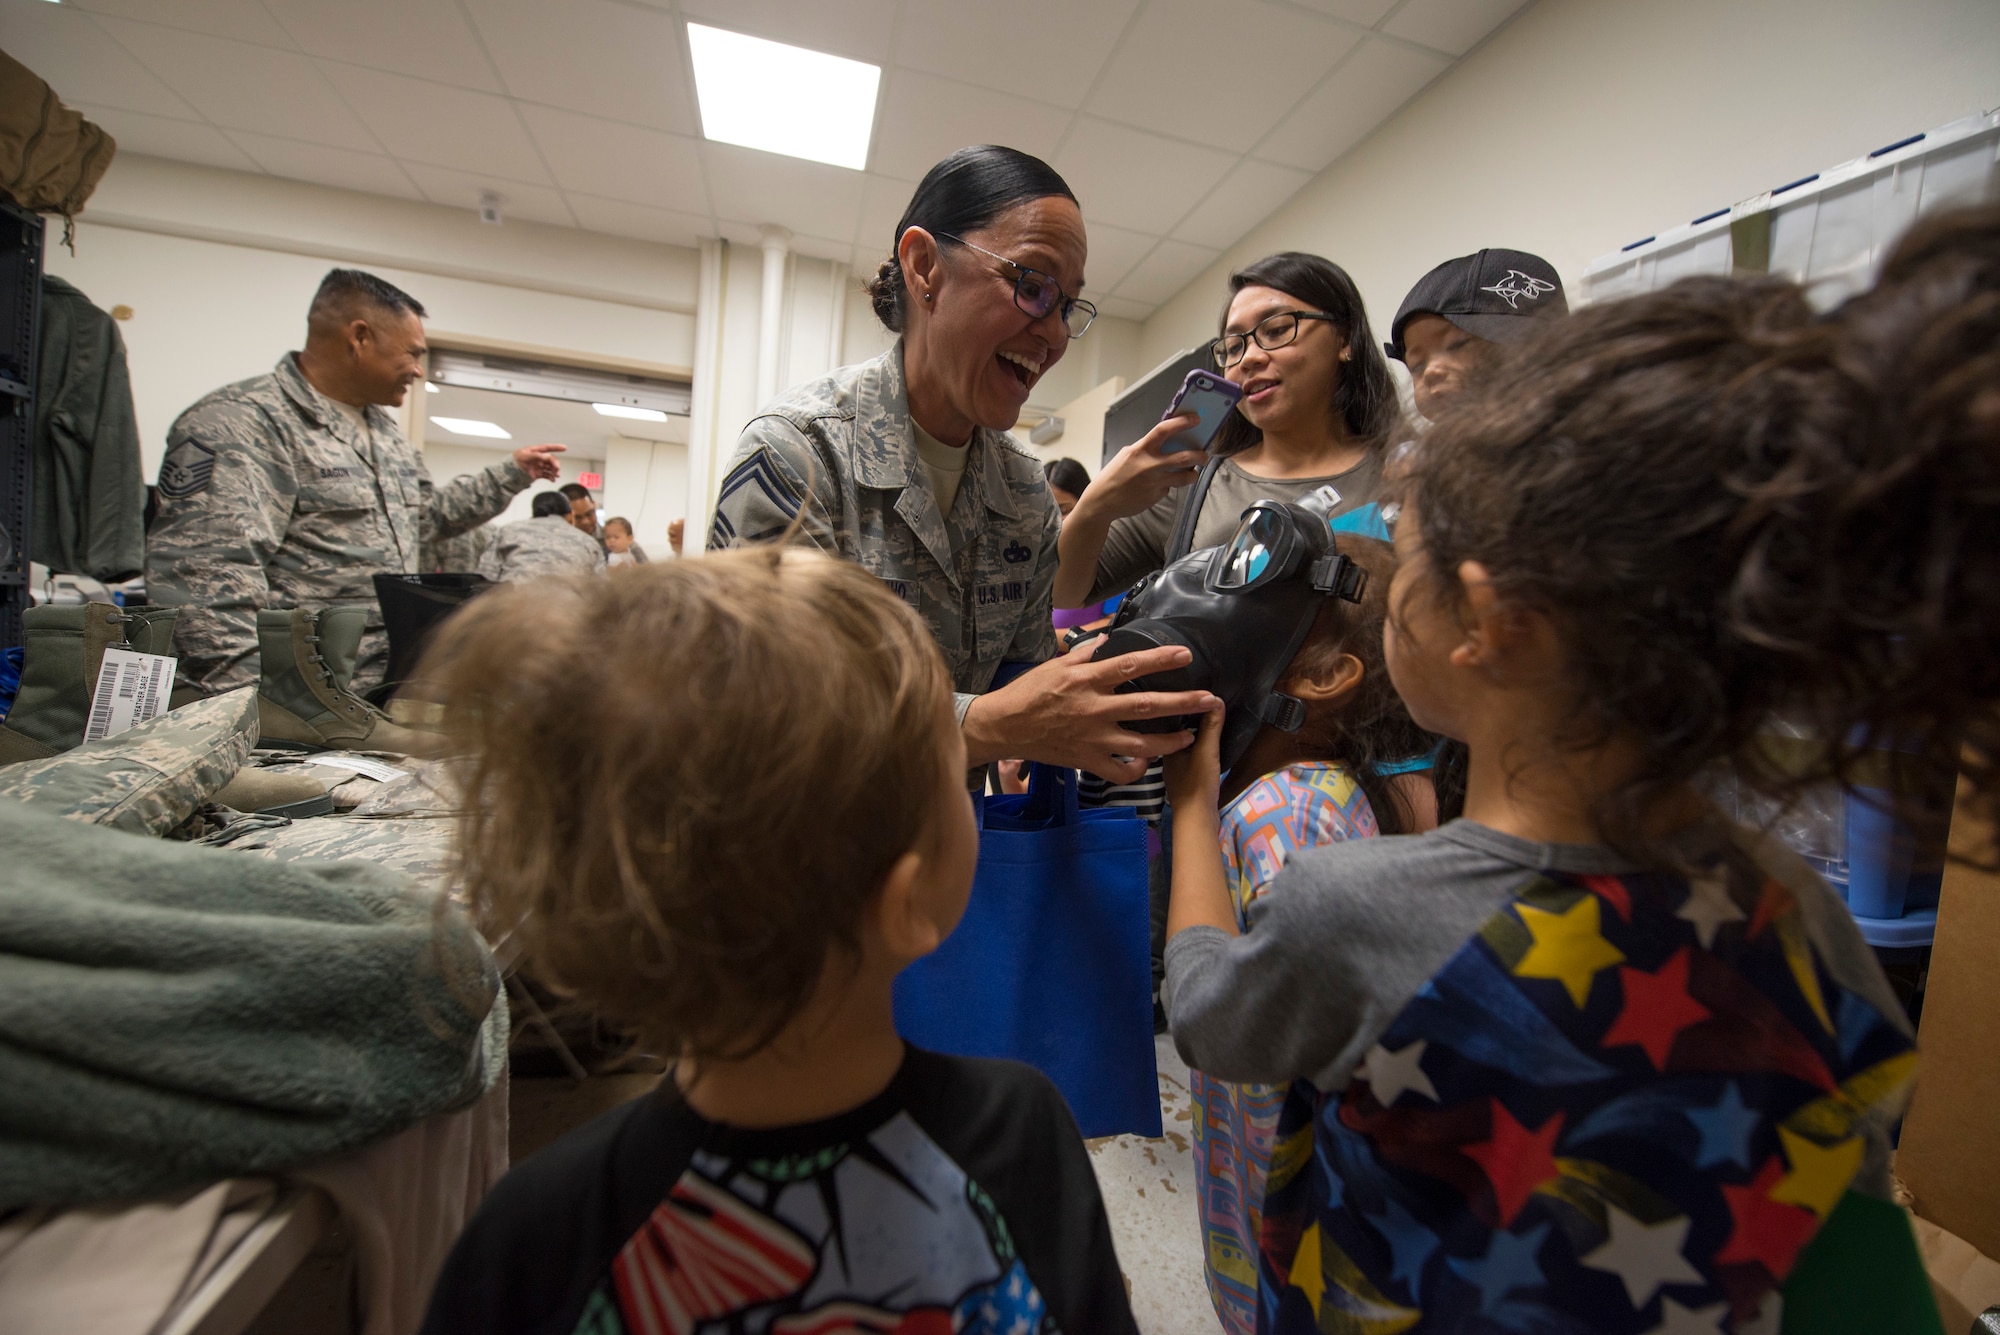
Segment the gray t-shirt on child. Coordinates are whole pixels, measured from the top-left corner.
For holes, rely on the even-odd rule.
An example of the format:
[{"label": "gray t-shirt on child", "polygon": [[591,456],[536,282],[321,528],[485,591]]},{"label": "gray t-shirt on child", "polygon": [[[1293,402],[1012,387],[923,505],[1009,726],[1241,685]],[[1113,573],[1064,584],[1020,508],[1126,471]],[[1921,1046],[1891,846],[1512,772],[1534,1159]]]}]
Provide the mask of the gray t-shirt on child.
[{"label": "gray t-shirt on child", "polygon": [[[1178,1052],[1192,1067],[1220,1080],[1274,1085],[1304,1078],[1326,1093],[1342,1091],[1367,1053],[1416,995],[1516,893],[1542,870],[1588,875],[1629,873],[1637,868],[1602,846],[1537,844],[1461,819],[1426,834],[1358,840],[1297,852],[1249,911],[1250,931],[1239,937],[1207,925],[1183,929],[1167,944],[1162,997]],[[1798,857],[1780,843],[1746,829],[1712,825],[1678,850],[1695,862],[1732,839],[1762,870],[1793,892],[1812,948],[1832,979],[1913,1037],[1906,1015],[1844,905]],[[1865,1127],[1866,1152],[1853,1189],[1886,1200],[1890,1193],[1888,1128],[1879,1122]]]},{"label": "gray t-shirt on child", "polygon": [[[1603,846],[1532,843],[1463,819],[1426,834],[1358,840],[1297,852],[1250,910],[1250,930],[1239,938],[1214,927],[1184,928],[1166,946],[1163,997],[1177,1049],[1190,1066],[1220,1080],[1280,1084],[1302,1077],[1324,1092],[1340,1091],[1379,1036],[1480,928],[1540,871],[1616,875],[1638,868]],[[1813,946],[1836,982],[1906,1029],[1905,1013],[1843,904],[1804,863],[1781,844],[1747,830],[1710,828],[1683,848],[1692,858],[1733,838],[1765,872],[1793,891]]]},{"label": "gray t-shirt on child", "polygon": [[[1232,536],[1243,510],[1259,500],[1297,501],[1324,486],[1332,485],[1342,498],[1329,517],[1379,500],[1382,487],[1382,455],[1371,450],[1360,463],[1342,473],[1306,478],[1266,478],[1251,474],[1229,459],[1222,462],[1212,481],[1195,528],[1190,551],[1217,546]],[[1141,514],[1112,522],[1098,560],[1094,585],[1084,604],[1088,606],[1127,589],[1141,577],[1164,566],[1166,546],[1193,487],[1179,487]]]}]

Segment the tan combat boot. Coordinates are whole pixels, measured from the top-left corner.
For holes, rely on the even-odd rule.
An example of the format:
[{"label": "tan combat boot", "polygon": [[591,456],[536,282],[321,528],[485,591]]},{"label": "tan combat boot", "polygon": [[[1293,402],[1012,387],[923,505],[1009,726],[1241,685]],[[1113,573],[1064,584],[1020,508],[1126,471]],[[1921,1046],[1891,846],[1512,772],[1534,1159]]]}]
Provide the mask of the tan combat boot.
[{"label": "tan combat boot", "polygon": [[396,754],[430,756],[442,753],[443,736],[399,725],[348,689],[366,616],[366,607],[341,607],[315,612],[304,609],[269,609],[258,612],[257,623],[261,662],[259,705],[261,744],[268,747],[314,751],[334,749],[383,751]]},{"label": "tan combat boot", "polygon": [[138,608],[127,611],[111,603],[94,602],[81,605],[32,607],[23,612],[25,654],[19,691],[4,726],[0,726],[0,764],[54,756],[82,744],[105,651],[115,646],[140,652],[171,656],[175,608]]},{"label": "tan combat boot", "polygon": [[[32,608],[24,616],[28,652],[23,674],[23,690],[0,733],[0,765],[57,756],[81,744],[96,683],[107,648],[124,647],[143,653],[171,656],[177,607],[144,607],[122,610],[109,603],[93,603],[80,606]],[[301,776],[276,775],[245,768],[210,800],[239,811],[299,817],[324,815],[333,809],[330,784]]]}]

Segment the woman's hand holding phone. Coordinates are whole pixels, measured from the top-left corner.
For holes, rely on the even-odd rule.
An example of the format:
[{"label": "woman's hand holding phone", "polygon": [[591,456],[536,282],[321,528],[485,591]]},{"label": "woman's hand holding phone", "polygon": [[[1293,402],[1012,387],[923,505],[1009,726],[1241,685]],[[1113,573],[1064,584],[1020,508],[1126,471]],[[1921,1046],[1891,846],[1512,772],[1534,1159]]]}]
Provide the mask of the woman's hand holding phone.
[{"label": "woman's hand holding phone", "polygon": [[1088,507],[1089,517],[1104,523],[1144,513],[1174,489],[1193,483],[1207,458],[1205,451],[1162,448],[1199,423],[1193,411],[1165,418],[1139,440],[1121,450],[1090,483],[1072,516]]},{"label": "woman's hand holding phone", "polygon": [[1199,421],[1193,411],[1167,417],[1139,440],[1119,451],[1091,482],[1068,517],[1063,520],[1059,544],[1059,567],[1054,590],[1054,606],[1062,608],[1080,607],[1092,587],[1098,558],[1112,522],[1144,512],[1175,488],[1194,483],[1207,457],[1205,451],[1165,451],[1161,448]]}]

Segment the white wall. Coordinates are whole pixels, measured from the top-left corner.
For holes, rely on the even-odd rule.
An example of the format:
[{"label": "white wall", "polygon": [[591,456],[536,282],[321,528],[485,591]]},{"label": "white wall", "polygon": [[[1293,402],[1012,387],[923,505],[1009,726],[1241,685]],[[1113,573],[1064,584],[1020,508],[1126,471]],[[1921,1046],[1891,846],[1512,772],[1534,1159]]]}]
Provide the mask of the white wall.
[{"label": "white wall", "polygon": [[222,385],[267,371],[303,338],[306,307],[329,266],[359,263],[413,294],[429,308],[431,330],[680,367],[693,363],[694,252],[526,223],[487,227],[461,211],[151,159],[120,156],[77,225],[77,255],[50,244],[47,269],[78,285],[98,306],[130,305],[134,317],[123,324],[148,478],[155,473],[171,421],[196,398]]},{"label": "white wall", "polygon": [[1304,249],[1327,255],[1355,275],[1380,336],[1409,287],[1434,264],[1490,245],[1541,253],[1575,286],[1586,263],[1631,241],[2000,102],[2000,3],[1972,0],[1539,0],[1239,242],[1146,323],[1140,360],[1147,366],[1212,333],[1228,271],[1275,250]]}]

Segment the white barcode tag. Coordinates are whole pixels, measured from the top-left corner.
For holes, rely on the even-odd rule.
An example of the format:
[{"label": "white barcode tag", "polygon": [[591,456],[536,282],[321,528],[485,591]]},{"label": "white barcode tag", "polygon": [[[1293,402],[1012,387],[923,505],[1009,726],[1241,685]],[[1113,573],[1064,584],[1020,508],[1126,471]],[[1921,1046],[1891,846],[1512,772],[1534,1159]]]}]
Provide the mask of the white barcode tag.
[{"label": "white barcode tag", "polygon": [[154,655],[114,647],[106,648],[85,732],[85,741],[95,741],[116,735],[156,717],[167,708],[178,660],[174,657]]},{"label": "white barcode tag", "polygon": [[366,757],[336,754],[332,755],[312,755],[304,757],[307,762],[350,771],[380,781],[387,781],[404,777],[409,772],[390,763]]}]

